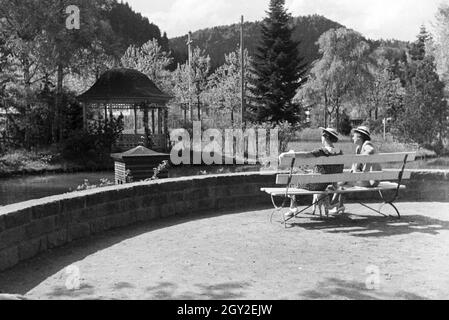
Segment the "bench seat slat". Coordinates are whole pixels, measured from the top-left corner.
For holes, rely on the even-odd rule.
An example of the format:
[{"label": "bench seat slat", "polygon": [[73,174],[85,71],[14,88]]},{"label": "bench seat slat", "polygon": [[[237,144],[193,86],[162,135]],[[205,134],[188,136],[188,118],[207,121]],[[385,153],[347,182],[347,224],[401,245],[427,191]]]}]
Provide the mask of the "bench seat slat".
[{"label": "bench seat slat", "polygon": [[[295,188],[289,188],[288,191],[288,195],[307,195],[322,194],[326,194],[326,192],[322,191],[310,191],[305,189]],[[285,195],[286,189],[287,188],[262,188],[261,191],[273,195],[277,196],[281,196]]]},{"label": "bench seat slat", "polygon": [[[348,172],[337,174],[328,174],[324,175],[318,174],[296,174],[292,175],[291,185],[314,183],[327,183],[350,182],[367,181],[374,180],[379,181],[394,180],[398,180],[400,170],[393,170],[391,171],[367,172],[360,172],[352,173]],[[278,174],[276,180],[276,184],[281,184],[286,185],[288,182],[289,174]],[[410,179],[411,175],[411,171],[405,171],[403,175],[404,180]]]},{"label": "bench seat slat", "polygon": [[[380,186],[374,188],[358,187],[354,187],[346,188],[343,190],[338,190],[330,192],[309,191],[309,190],[294,188],[289,188],[288,195],[307,195],[332,193],[343,194],[352,193],[373,192],[389,190],[395,190],[399,187],[397,183],[383,182],[378,185]],[[262,188],[261,191],[269,194],[275,196],[284,196],[287,188]],[[399,189],[405,189],[406,187],[402,184]]]},{"label": "bench seat slat", "polygon": [[293,158],[296,158],[295,167],[304,166],[327,165],[341,164],[349,166],[355,163],[365,164],[368,163],[377,163],[381,164],[386,163],[403,162],[407,154],[408,156],[407,162],[415,161],[416,156],[416,152],[407,152],[403,153],[389,153],[385,154],[365,155],[344,155],[340,156],[308,158],[304,158],[304,156],[295,154],[287,155],[281,160],[280,164],[280,168],[289,168],[291,164]]}]

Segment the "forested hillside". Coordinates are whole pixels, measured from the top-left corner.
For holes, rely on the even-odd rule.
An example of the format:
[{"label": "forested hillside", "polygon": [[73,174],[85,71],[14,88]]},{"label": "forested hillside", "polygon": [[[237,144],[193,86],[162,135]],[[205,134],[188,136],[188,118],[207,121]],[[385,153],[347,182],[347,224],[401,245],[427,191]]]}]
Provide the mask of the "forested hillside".
[{"label": "forested hillside", "polygon": [[[239,44],[240,40],[240,24],[235,24],[228,26],[218,26],[193,32],[192,36],[194,45],[206,50],[206,53],[210,55],[212,69],[215,69],[224,63],[224,55],[235,50]],[[293,34],[293,40],[300,42],[299,49],[300,53],[308,64],[319,58],[318,49],[316,43],[320,36],[325,32],[333,28],[342,28],[340,24],[318,15],[297,17],[292,20],[295,26]],[[245,35],[244,38],[246,47],[250,55],[254,54],[259,43],[261,35],[260,28],[261,22],[248,22],[244,24]],[[184,63],[187,58],[187,49],[186,44],[187,40],[187,36],[174,38],[169,40],[170,48],[175,59],[175,62]]]}]

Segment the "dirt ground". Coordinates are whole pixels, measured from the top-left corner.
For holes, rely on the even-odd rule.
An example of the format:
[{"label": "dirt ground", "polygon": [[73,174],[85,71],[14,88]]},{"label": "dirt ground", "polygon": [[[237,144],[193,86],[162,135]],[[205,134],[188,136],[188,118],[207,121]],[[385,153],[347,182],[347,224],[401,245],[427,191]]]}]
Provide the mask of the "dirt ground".
[{"label": "dirt ground", "polygon": [[[269,222],[271,210],[244,212],[222,212],[191,218],[174,218],[110,232],[57,249],[14,269],[0,274],[0,292],[24,295],[32,299],[262,299],[272,300],[287,299],[293,300],[306,299],[449,299],[449,203],[400,203],[398,206],[404,216],[400,221],[373,215],[366,209],[357,205],[348,205],[349,212],[356,215],[322,220],[308,216],[300,217],[287,230],[279,223],[280,217],[276,216],[273,223]],[[79,290],[69,290],[77,284],[72,281],[79,271]]]}]

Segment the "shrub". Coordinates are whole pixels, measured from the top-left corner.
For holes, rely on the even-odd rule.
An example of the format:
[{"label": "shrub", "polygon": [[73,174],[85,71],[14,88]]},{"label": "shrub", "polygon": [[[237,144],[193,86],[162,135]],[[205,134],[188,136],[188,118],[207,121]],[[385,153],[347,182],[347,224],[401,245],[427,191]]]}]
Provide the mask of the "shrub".
[{"label": "shrub", "polygon": [[123,116],[120,116],[119,118],[107,121],[106,123],[97,122],[89,127],[87,131],[81,130],[77,130],[70,133],[68,137],[64,142],[62,148],[62,154],[64,158],[77,162],[89,168],[100,168],[111,163],[110,155],[113,145],[115,144],[123,130]]},{"label": "shrub", "polygon": [[110,181],[106,178],[102,178],[104,179],[100,179],[100,184],[98,185],[91,185],[88,179],[85,179],[83,184],[79,186],[78,186],[76,191],[81,191],[88,190],[105,187],[114,185],[114,183]]}]

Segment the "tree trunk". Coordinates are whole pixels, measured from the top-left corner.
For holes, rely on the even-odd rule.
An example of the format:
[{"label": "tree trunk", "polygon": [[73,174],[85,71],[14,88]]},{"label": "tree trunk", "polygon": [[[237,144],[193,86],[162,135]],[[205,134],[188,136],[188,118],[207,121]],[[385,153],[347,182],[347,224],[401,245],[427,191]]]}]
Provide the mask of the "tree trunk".
[{"label": "tree trunk", "polygon": [[329,127],[327,125],[328,119],[328,115],[327,106],[325,106],[324,111],[324,126],[325,128]]},{"label": "tree trunk", "polygon": [[57,70],[57,90],[55,100],[55,106],[53,126],[52,135],[52,139],[54,143],[57,143],[58,141],[62,141],[62,134],[63,134],[61,126],[61,109],[62,99],[63,77],[63,65],[59,63]]},{"label": "tree trunk", "polygon": [[[30,116],[29,115],[31,107],[28,98],[29,100],[28,93],[30,92],[31,88],[31,84],[30,65],[27,59],[24,59],[24,76],[25,92],[27,96],[26,101],[25,111],[25,115],[24,116],[26,125],[28,126],[32,125],[30,120]],[[27,150],[31,150],[31,133],[29,129],[25,129],[24,138],[24,145]]]},{"label": "tree trunk", "polygon": [[200,98],[201,97],[197,96],[197,109],[198,117],[198,121],[201,121],[201,109]]},{"label": "tree trunk", "polygon": [[327,94],[328,93],[324,92],[324,96],[325,100],[324,105],[325,103],[324,108],[324,127],[327,128],[328,126],[328,99]]},{"label": "tree trunk", "polygon": [[337,106],[336,111],[336,125],[335,129],[338,131],[339,130],[340,120],[340,106]]}]

